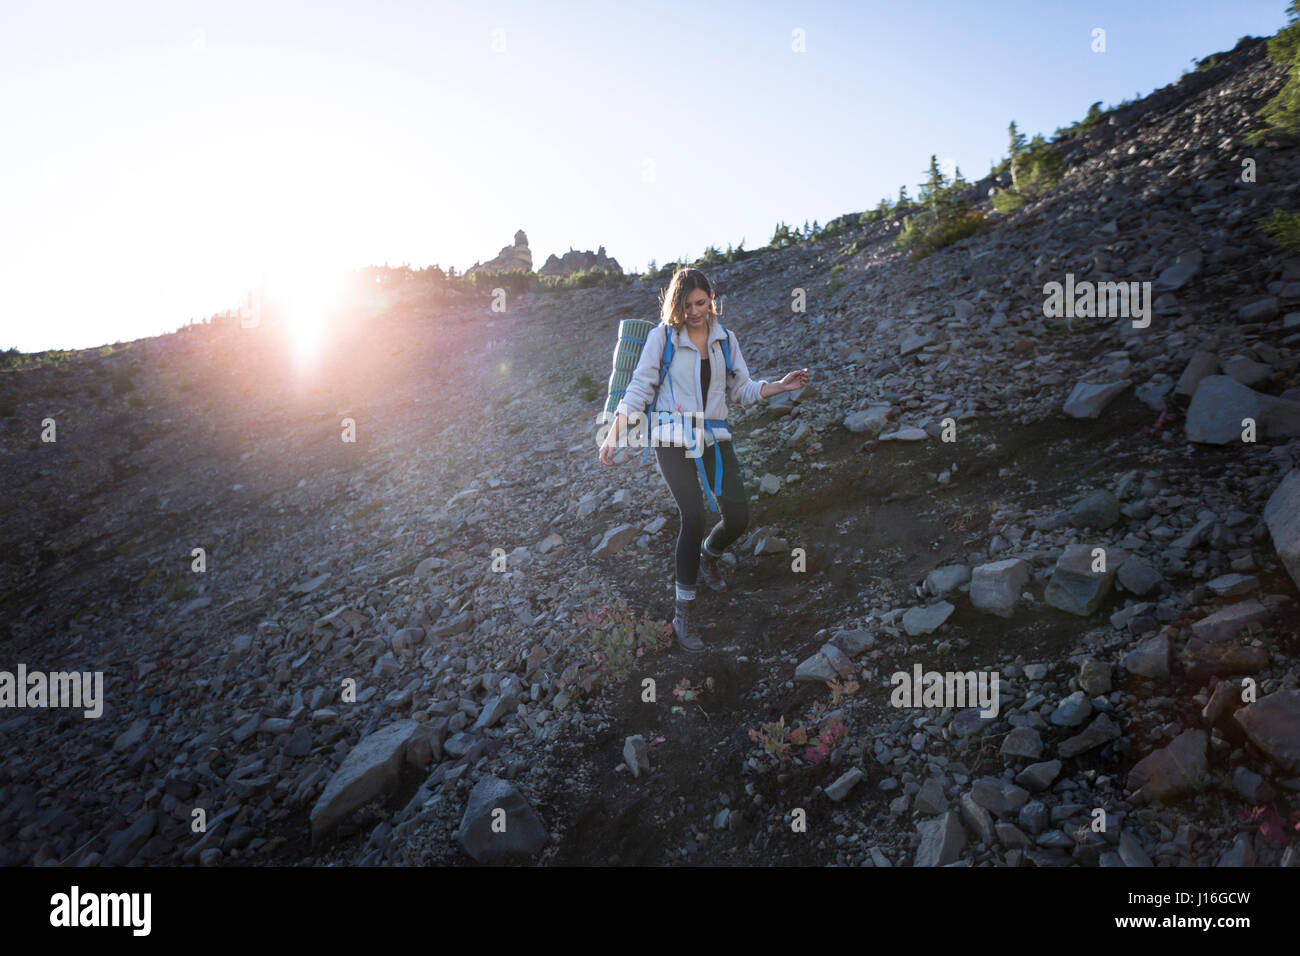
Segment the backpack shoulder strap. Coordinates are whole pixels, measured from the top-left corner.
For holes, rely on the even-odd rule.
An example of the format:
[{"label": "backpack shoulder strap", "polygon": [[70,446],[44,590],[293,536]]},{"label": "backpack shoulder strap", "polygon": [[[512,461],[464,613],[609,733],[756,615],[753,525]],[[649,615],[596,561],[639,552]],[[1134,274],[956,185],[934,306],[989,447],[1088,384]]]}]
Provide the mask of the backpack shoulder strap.
[{"label": "backpack shoulder strap", "polygon": [[732,366],[730,345],[732,333],[723,326],[722,329],[726,336],[722,344],[726,369],[726,373],[730,376],[735,374]]},{"label": "backpack shoulder strap", "polygon": [[661,386],[668,369],[671,363],[674,351],[674,345],[671,327],[664,323],[665,344],[662,355],[660,373],[660,382]]}]

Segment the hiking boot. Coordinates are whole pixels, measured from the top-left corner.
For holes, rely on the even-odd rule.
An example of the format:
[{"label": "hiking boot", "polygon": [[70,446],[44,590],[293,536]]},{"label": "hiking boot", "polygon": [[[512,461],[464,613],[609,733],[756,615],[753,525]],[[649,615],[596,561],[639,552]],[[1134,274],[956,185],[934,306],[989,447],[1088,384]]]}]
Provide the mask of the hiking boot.
[{"label": "hiking boot", "polygon": [[673,628],[678,644],[685,650],[691,652],[698,652],[704,650],[704,645],[691,621],[690,616],[692,601],[676,600],[676,613],[673,623]]},{"label": "hiking boot", "polygon": [[715,591],[726,591],[727,585],[720,572],[719,563],[719,558],[712,556],[707,550],[702,548],[700,566],[699,579],[710,588]]}]

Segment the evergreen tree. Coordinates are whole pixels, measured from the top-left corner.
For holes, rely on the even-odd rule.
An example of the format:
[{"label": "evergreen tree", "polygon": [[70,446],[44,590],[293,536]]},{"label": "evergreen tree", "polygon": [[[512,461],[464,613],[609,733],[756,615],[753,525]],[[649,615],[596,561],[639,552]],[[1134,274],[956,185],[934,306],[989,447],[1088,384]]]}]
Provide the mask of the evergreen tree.
[{"label": "evergreen tree", "polygon": [[902,210],[910,207],[912,203],[907,194],[906,186],[904,185],[900,187],[897,203],[896,205],[898,210]]},{"label": "evergreen tree", "polygon": [[1014,119],[1009,125],[1010,149],[1010,164],[1012,179],[1012,188],[1017,189],[1017,171],[1018,159],[1027,151],[1027,144],[1025,135],[1018,130]]},{"label": "evergreen tree", "polygon": [[938,163],[936,155],[932,154],[926,180],[921,186],[921,200],[927,206],[932,222],[938,222],[947,211],[950,201],[948,193],[948,182]]}]

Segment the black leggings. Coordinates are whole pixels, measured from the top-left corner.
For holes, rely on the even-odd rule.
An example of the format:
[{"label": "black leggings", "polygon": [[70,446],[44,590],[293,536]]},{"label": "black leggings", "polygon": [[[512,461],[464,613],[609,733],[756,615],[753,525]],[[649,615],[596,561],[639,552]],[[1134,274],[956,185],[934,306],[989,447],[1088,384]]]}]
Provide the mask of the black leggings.
[{"label": "black leggings", "polygon": [[[668,485],[678,507],[681,521],[676,550],[676,585],[678,598],[689,599],[694,596],[699,571],[701,539],[704,533],[705,507],[695,459],[686,456],[687,449],[681,446],[657,446],[656,453],[660,471]],[[748,524],[748,502],[741,468],[730,439],[717,442],[721,455],[723,472],[721,494],[717,497],[722,519],[715,524],[703,544],[710,554],[719,555],[743,533]],[[703,446],[701,455],[711,489],[716,476],[714,445]]]}]

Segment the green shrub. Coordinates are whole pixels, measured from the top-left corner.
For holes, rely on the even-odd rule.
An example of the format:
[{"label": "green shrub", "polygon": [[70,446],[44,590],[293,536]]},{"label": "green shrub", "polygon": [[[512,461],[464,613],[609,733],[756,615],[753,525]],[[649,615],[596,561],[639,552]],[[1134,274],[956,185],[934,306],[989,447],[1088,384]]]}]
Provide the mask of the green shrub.
[{"label": "green shrub", "polygon": [[1015,159],[1013,166],[1017,192],[1027,199],[1037,198],[1051,189],[1064,174],[1064,159],[1058,151],[1046,142],[1040,134],[1035,136],[1023,153]]},{"label": "green shrub", "polygon": [[1300,213],[1285,213],[1280,210],[1274,210],[1271,216],[1256,221],[1262,230],[1277,244],[1283,248],[1293,252],[1300,252]]},{"label": "green shrub", "polygon": [[589,402],[594,401],[599,397],[600,383],[596,382],[588,372],[584,371],[577,376],[576,383],[580,393],[585,401]]},{"label": "green shrub", "polygon": [[566,276],[539,276],[536,287],[539,291],[550,292],[599,287],[617,287],[631,282],[631,276],[598,267],[593,267],[590,269],[577,271]]},{"label": "green shrub", "polygon": [[831,277],[828,288],[828,295],[833,296],[842,286],[842,281],[841,274],[845,268],[842,264],[837,264],[831,268]]},{"label": "green shrub", "polygon": [[1243,139],[1248,146],[1258,146],[1272,134],[1292,135],[1300,132],[1300,0],[1293,0],[1288,10],[1289,25],[1281,30],[1268,41],[1268,55],[1275,64],[1289,66],[1287,81],[1279,91],[1256,115],[1266,123],[1265,127],[1249,134]]},{"label": "green shrub", "polygon": [[987,224],[984,215],[978,210],[965,209],[948,215],[935,222],[925,214],[907,217],[895,242],[895,247],[901,251],[908,253],[911,260],[916,261],[977,232]]},{"label": "green shrub", "polygon": [[590,690],[594,683],[603,679],[611,679],[620,683],[626,679],[636,661],[648,652],[655,653],[672,645],[671,631],[663,620],[654,620],[644,611],[639,619],[623,599],[616,599],[580,616],[576,621],[585,628],[587,649],[595,666],[587,675],[583,683],[584,689]]},{"label": "green shrub", "polygon": [[1288,26],[1281,29],[1267,42],[1268,57],[1276,64],[1291,64],[1300,50],[1300,0],[1292,0],[1287,12]]},{"label": "green shrub", "polygon": [[992,203],[996,211],[1003,215],[1007,215],[1023,207],[1027,201],[1018,193],[1010,190],[996,189],[992,199]]}]

